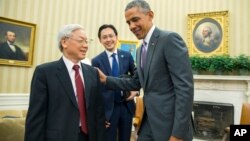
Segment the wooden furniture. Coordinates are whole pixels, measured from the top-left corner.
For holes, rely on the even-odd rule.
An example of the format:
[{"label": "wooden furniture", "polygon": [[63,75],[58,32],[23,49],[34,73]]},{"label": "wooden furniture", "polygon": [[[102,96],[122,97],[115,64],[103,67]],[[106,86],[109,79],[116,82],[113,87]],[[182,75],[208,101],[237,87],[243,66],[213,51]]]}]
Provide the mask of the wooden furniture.
[{"label": "wooden furniture", "polygon": [[136,108],[135,115],[133,119],[133,124],[135,128],[135,131],[137,131],[140,127],[143,116],[144,111],[143,98],[144,97],[136,97]]}]

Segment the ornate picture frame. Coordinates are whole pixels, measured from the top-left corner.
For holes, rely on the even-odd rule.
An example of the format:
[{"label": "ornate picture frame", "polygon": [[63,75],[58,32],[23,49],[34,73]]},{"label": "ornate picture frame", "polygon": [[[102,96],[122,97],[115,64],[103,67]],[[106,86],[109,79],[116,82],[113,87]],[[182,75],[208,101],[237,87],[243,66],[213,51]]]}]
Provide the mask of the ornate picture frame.
[{"label": "ornate picture frame", "polygon": [[123,40],[119,40],[118,47],[119,49],[130,52],[133,57],[133,58],[136,63],[136,50],[138,46],[138,41]]},{"label": "ornate picture frame", "polygon": [[21,66],[29,67],[32,66],[33,61],[33,57],[35,38],[36,24],[20,21],[3,17],[0,17],[0,65],[4,65]]},{"label": "ornate picture frame", "polygon": [[228,54],[228,11],[219,11],[217,12],[198,13],[194,14],[188,14],[188,33],[187,37],[189,52],[190,55],[199,55],[206,56],[217,55]]}]

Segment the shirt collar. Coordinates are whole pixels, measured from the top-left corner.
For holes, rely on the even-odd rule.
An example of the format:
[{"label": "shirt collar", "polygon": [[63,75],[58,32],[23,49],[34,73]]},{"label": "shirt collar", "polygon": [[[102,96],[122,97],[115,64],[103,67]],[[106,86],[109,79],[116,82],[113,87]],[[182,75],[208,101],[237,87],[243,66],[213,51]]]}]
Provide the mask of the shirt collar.
[{"label": "shirt collar", "polygon": [[114,53],[118,54],[117,51],[117,49],[115,49],[114,52],[109,52],[111,51],[105,50],[105,51],[108,56],[108,57],[112,57],[110,56]]},{"label": "shirt collar", "polygon": [[[72,69],[75,64],[70,60],[63,55],[63,57],[62,57],[65,64],[69,72],[73,70]],[[81,70],[81,65],[80,61],[76,64],[79,65],[79,66]]]},{"label": "shirt collar", "polygon": [[148,44],[152,35],[154,30],[155,30],[156,26],[154,24],[150,29],[146,36],[143,40]]},{"label": "shirt collar", "polygon": [[11,42],[7,41],[8,45],[14,45],[14,43],[9,43]]}]

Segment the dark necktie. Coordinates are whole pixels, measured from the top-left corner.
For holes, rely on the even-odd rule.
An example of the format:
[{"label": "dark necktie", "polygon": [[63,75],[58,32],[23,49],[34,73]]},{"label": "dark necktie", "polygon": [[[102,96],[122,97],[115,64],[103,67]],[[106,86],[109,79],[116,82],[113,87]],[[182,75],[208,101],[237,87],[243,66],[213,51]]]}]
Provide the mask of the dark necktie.
[{"label": "dark necktie", "polygon": [[141,67],[143,71],[146,63],[146,60],[147,53],[146,46],[147,44],[144,40],[141,47]]},{"label": "dark necktie", "polygon": [[[116,53],[114,53],[110,56],[112,56],[112,76],[117,77],[119,76],[119,68],[116,58]],[[121,100],[121,91],[117,91],[116,89],[115,94],[115,100],[116,102],[120,102]]]},{"label": "dark necktie", "polygon": [[74,65],[73,68],[75,71],[75,80],[76,88],[78,103],[79,110],[80,116],[81,129],[86,135],[88,132],[87,126],[86,111],[86,107],[85,96],[85,92],[83,84],[83,82],[79,73],[79,67],[80,69],[79,65]]},{"label": "dark necktie", "polygon": [[116,53],[114,53],[110,56],[112,56],[112,76],[118,77],[119,75],[119,69],[118,64],[116,58]]}]

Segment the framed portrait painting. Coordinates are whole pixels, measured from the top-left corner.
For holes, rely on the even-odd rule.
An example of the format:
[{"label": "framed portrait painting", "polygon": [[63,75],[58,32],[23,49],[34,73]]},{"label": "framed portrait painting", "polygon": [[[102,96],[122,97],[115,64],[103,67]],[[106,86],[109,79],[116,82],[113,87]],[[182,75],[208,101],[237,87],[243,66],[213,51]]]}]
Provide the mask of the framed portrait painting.
[{"label": "framed portrait painting", "polygon": [[218,12],[211,12],[205,13],[189,14],[188,17],[188,46],[190,55],[195,55],[210,56],[215,54],[217,55],[228,54],[228,11],[220,11]]},{"label": "framed portrait painting", "polygon": [[6,65],[23,66],[27,67],[32,66],[33,58],[34,45],[35,41],[35,37],[36,25],[32,23],[25,22],[12,19],[9,19],[4,17],[0,17],[0,65]]},{"label": "framed portrait painting", "polygon": [[118,47],[119,49],[130,52],[134,60],[135,62],[136,60],[136,49],[138,45],[138,41],[133,41],[123,40],[119,40]]}]

